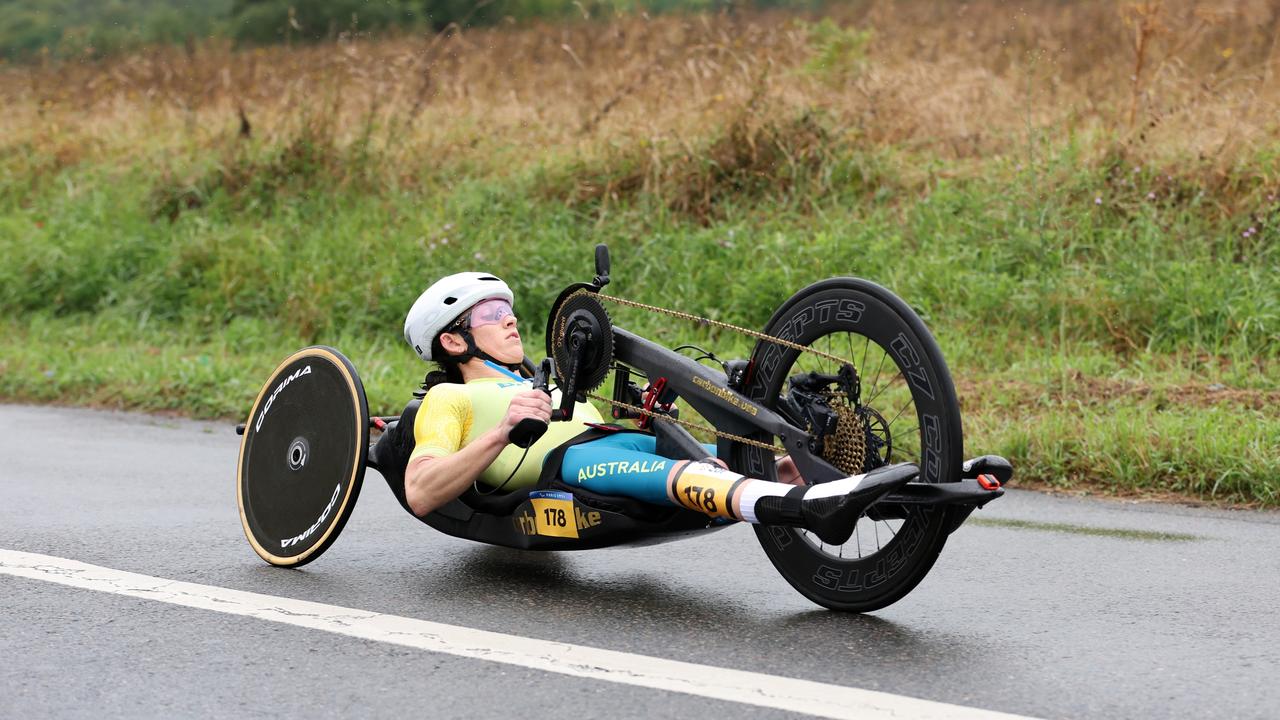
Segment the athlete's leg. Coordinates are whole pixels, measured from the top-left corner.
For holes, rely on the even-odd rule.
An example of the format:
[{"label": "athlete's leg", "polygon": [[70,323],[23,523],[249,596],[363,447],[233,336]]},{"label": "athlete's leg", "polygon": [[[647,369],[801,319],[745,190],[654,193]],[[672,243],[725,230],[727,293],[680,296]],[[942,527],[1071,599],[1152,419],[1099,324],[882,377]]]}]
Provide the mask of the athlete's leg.
[{"label": "athlete's leg", "polygon": [[[650,434],[630,432],[612,435],[594,442],[607,441],[608,445],[622,449],[627,449],[650,454],[656,454],[656,446],[657,438]],[[791,485],[802,485],[803,481],[793,460],[788,454],[777,458],[777,477],[779,482]],[[727,469],[728,465],[722,460],[716,457],[717,449],[716,444],[702,444],[711,456],[702,462],[711,462]]]},{"label": "athlete's leg", "polygon": [[667,502],[713,516],[766,524],[776,524],[805,527],[815,532],[825,543],[841,544],[848,538],[855,520],[867,506],[883,495],[909,481],[918,472],[914,465],[891,466],[869,473],[810,487],[747,478],[708,461],[673,460],[653,454],[645,435],[622,433],[569,447],[562,463],[562,479],[599,493],[623,495],[656,504]]},{"label": "athlete's leg", "polygon": [[652,452],[652,446],[645,452],[644,436],[637,433],[627,433],[642,439],[639,443],[632,439],[623,440],[623,433],[588,442],[573,445],[566,450],[561,466],[561,477],[567,484],[580,486],[597,493],[631,497],[654,504],[668,503],[666,492],[666,479],[678,461],[662,457]]}]

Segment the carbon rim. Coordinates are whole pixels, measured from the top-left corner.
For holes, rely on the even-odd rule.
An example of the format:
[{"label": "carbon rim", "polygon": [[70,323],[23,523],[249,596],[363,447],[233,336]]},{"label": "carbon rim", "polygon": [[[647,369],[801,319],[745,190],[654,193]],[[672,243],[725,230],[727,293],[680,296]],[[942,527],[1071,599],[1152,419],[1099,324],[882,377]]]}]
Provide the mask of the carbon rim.
[{"label": "carbon rim", "polygon": [[335,349],[319,346],[298,351],[282,362],[259,393],[250,412],[240,450],[237,480],[237,498],[243,530],[256,553],[270,564],[296,567],[315,559],[331,545],[349,517],[362,484],[368,441],[368,410],[362,385],[351,363]]},{"label": "carbon rim", "polygon": [[[893,462],[912,460],[920,465],[922,479],[935,483],[957,479],[962,438],[953,386],[940,353],[924,325],[902,301],[879,285],[852,278],[837,278],[808,287],[777,311],[766,328],[767,333],[844,356],[852,352],[862,378],[862,396],[893,429]],[[757,526],[756,531],[764,549],[782,575],[802,594],[831,609],[870,611],[887,605],[909,592],[928,571],[946,539],[943,529],[944,512],[916,509],[903,520],[860,519],[851,542],[839,547],[826,546],[805,532],[793,528]],[[815,359],[761,344],[753,355],[755,374],[745,389],[753,399],[772,407],[790,375],[799,370],[833,371],[834,367],[808,367]],[[772,457],[741,446],[734,453],[741,473],[773,480]],[[920,423],[903,424],[914,413]]]}]

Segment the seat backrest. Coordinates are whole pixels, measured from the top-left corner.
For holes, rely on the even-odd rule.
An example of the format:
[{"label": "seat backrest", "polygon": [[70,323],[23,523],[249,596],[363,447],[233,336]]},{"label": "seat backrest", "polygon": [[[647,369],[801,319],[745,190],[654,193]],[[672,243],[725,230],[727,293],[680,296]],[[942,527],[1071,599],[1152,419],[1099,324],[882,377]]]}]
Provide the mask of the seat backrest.
[{"label": "seat backrest", "polygon": [[371,453],[376,468],[387,482],[392,492],[403,507],[412,514],[405,497],[404,482],[404,472],[415,444],[413,429],[416,415],[421,404],[421,399],[413,399],[404,409],[399,420],[389,426],[375,445]]}]

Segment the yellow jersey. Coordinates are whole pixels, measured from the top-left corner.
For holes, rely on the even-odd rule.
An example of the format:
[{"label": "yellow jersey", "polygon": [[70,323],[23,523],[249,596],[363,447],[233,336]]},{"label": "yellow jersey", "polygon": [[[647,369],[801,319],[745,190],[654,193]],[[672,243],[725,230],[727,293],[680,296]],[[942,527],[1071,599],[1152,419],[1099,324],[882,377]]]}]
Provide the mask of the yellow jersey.
[{"label": "yellow jersey", "polygon": [[[422,402],[414,422],[415,447],[409,460],[422,456],[439,457],[454,453],[500,423],[514,395],[533,388],[530,380],[520,382],[505,378],[478,378],[464,384],[442,383],[431,388]],[[509,444],[482,473],[478,480],[494,488],[502,484],[519,464],[519,470],[503,488],[509,490],[531,487],[537,483],[545,456],[553,449],[583,432],[587,423],[603,422],[599,412],[589,403],[576,403],[572,422],[551,422],[547,431],[529,450],[524,462],[520,462],[525,450]],[[552,405],[558,407],[561,395],[558,390],[552,392]]]}]

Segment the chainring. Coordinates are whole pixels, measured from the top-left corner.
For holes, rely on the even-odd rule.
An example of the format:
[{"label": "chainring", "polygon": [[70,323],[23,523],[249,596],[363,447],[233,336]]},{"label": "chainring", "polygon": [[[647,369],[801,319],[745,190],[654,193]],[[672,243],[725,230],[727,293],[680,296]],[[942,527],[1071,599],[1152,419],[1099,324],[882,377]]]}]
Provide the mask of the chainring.
[{"label": "chainring", "polygon": [[[613,356],[612,321],[594,293],[574,293],[563,299],[553,312],[548,338],[550,354],[554,358],[557,383],[562,387],[572,384],[577,394],[593,391],[604,383],[612,366]],[[588,339],[581,348],[571,347],[575,333],[580,337],[585,333]],[[567,377],[573,370],[575,353],[581,353],[581,363],[574,378]]]}]

